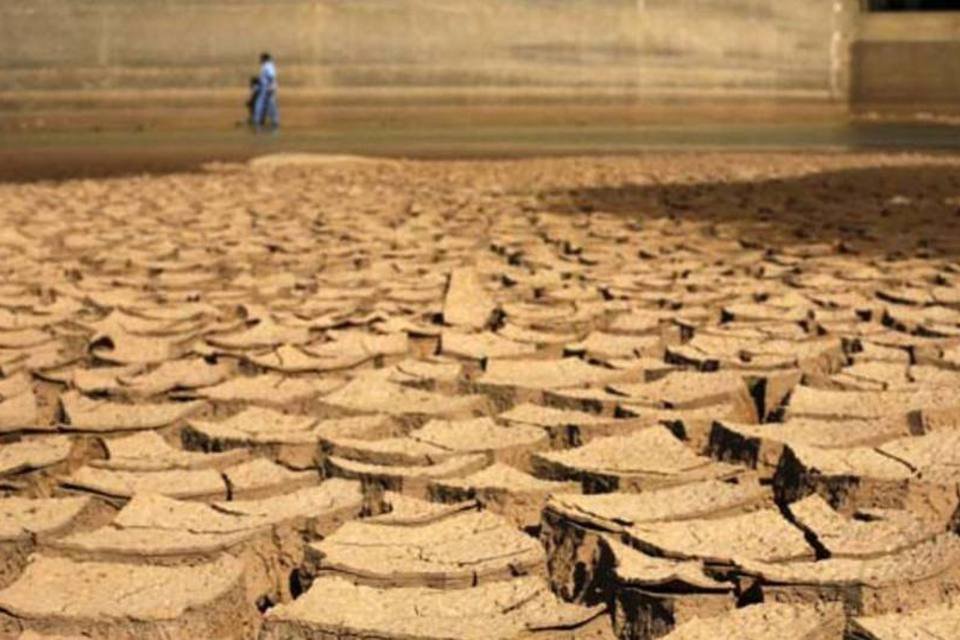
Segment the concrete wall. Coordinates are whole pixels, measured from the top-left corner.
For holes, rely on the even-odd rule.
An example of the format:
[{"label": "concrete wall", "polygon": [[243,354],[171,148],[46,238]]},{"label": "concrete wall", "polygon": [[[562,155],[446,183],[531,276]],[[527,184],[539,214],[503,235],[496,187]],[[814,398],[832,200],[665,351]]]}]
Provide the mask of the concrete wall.
[{"label": "concrete wall", "polygon": [[843,99],[835,43],[836,19],[832,0],[316,0],[3,0],[0,4],[0,113],[32,114],[83,108],[141,108],[142,99],[152,104],[205,107],[230,104],[241,95],[260,50],[270,49],[278,59],[285,98],[293,105],[489,104],[498,105],[539,103],[628,104],[656,99],[815,100]]},{"label": "concrete wall", "polygon": [[856,109],[865,109],[949,112],[960,112],[960,12],[936,12],[902,13],[864,13],[859,21],[852,51],[851,101]]}]

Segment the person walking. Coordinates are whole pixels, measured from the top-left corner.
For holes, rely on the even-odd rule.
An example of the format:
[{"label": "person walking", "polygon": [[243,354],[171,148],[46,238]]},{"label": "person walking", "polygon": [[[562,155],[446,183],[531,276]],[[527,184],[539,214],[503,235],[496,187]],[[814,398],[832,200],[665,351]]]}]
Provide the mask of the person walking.
[{"label": "person walking", "polygon": [[261,65],[259,79],[259,94],[257,98],[253,121],[255,129],[259,131],[269,118],[273,130],[279,129],[279,116],[277,100],[277,91],[278,85],[276,67],[270,53],[263,53],[260,57]]},{"label": "person walking", "polygon": [[[254,129],[257,123],[256,116],[257,106],[261,92],[260,77],[257,75],[250,78],[250,92],[249,97],[245,105],[248,111],[248,116],[247,120],[250,127]],[[262,120],[259,124],[262,124]]]}]

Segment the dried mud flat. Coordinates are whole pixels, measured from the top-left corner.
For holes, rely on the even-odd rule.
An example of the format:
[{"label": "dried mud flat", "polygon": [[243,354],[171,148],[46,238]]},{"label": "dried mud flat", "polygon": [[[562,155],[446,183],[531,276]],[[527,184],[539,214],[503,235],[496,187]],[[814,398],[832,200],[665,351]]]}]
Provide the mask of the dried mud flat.
[{"label": "dried mud flat", "polygon": [[419,162],[283,156],[212,166],[204,173],[0,186],[0,638],[199,639],[213,640],[531,638],[891,640],[960,636],[960,162],[941,156],[706,154],[497,162]]}]

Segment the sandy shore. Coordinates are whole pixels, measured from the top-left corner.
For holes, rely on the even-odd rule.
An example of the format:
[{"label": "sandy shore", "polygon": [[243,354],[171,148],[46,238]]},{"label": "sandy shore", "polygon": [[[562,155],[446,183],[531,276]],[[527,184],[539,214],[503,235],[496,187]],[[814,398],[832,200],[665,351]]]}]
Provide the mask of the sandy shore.
[{"label": "sandy shore", "polygon": [[285,127],[279,135],[255,136],[239,123],[234,129],[218,124],[195,130],[126,127],[114,130],[67,130],[0,132],[0,182],[77,178],[94,178],[193,171],[212,161],[242,162],[261,155],[287,152],[356,155],[427,160],[486,160],[549,157],[631,157],[675,153],[679,157],[706,152],[813,153],[904,151],[952,154],[960,149],[956,127],[940,122],[849,120],[837,117],[810,121],[799,119],[772,123],[743,112],[727,121],[695,120],[625,122],[594,117],[593,124],[559,123],[434,122],[418,126],[388,121],[348,124],[326,123],[312,127]]}]

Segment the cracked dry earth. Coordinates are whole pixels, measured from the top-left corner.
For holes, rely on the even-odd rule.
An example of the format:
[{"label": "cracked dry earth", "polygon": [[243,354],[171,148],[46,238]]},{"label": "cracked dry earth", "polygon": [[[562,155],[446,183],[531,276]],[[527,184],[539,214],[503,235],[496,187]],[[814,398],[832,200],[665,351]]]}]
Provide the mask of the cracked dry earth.
[{"label": "cracked dry earth", "polygon": [[945,157],[862,155],[703,155],[438,163],[282,156],[195,174],[0,186],[0,638],[263,640],[438,639],[901,640],[960,636],[960,166]]}]

